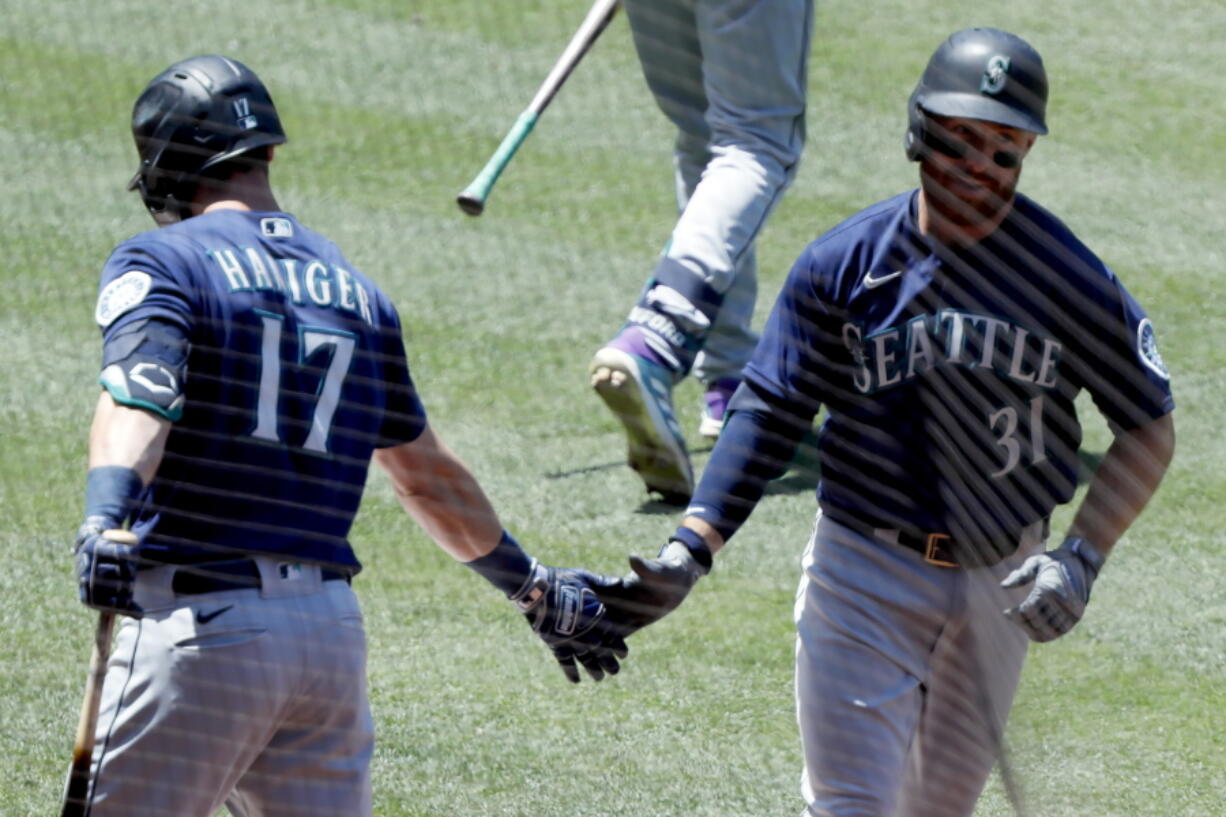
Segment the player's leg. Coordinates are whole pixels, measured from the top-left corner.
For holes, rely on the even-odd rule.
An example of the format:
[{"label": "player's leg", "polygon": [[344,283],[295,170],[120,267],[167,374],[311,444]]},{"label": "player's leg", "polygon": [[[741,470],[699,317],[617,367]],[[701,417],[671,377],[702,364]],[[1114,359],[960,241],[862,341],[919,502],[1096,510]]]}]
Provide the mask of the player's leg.
[{"label": "player's leg", "polygon": [[758,340],[751,327],[757,292],[755,239],[773,207],[794,177],[803,146],[807,80],[805,76],[812,18],[811,0],[764,3],[741,0],[703,0],[695,9],[703,56],[704,85],[710,104],[705,114],[709,126],[712,155],[677,224],[661,268],[695,275],[721,298],[709,312],[712,322],[692,371],[705,386],[703,418],[699,433],[710,438],[718,436],[727,399]]},{"label": "player's leg", "polygon": [[[593,358],[590,366],[591,384],[624,426],[629,442],[628,461],[649,488],[671,501],[684,502],[693,489],[693,474],[672,403],[672,388],[692,367],[695,356],[710,325],[709,318],[693,306],[690,281],[662,283],[652,278],[643,288],[622,329]],[[683,206],[708,161],[708,127],[703,114],[708,106],[702,80],[702,58],[694,22],[692,0],[626,0],[625,8],[644,77],[659,106],[678,129],[675,152],[678,203]]]},{"label": "player's leg", "polygon": [[962,571],[963,580],[957,600],[961,610],[935,645],[932,661],[932,675],[927,685],[927,701],[905,779],[898,817],[970,817],[1000,752],[1006,720],[1014,697],[1028,645],[1026,635],[1000,613],[1025,595],[998,587],[1000,579],[1041,547],[1041,523],[1029,530],[1018,553],[994,567]]},{"label": "player's leg", "polygon": [[323,582],[320,591],[270,602],[282,608],[280,637],[299,645],[302,670],[294,697],[285,704],[262,752],[250,763],[226,803],[234,817],[303,817],[337,815],[368,817],[371,813],[370,761],[374,739],[373,724],[367,696],[365,639],[362,616],[356,596],[344,581]]},{"label": "player's leg", "polygon": [[[724,295],[722,304],[695,359],[691,373],[704,385],[703,407],[699,429],[699,435],[713,440],[719,436],[728,402],[739,383],[742,368],[748,361],[757,342],[757,334],[750,328],[757,296],[756,253],[751,245],[739,258],[731,287]],[[674,156],[676,193],[679,215],[684,211],[712,156],[709,149],[709,133],[704,116],[692,117],[693,107],[673,119],[679,127]]]},{"label": "player's leg", "polygon": [[950,577],[934,573],[911,553],[863,535],[821,517],[804,559],[804,570],[795,610],[797,625],[796,683],[797,713],[805,765],[802,787],[807,817],[893,817],[902,780],[924,703],[921,681],[927,673],[928,650],[943,627]]},{"label": "player's leg", "polygon": [[168,567],[143,573],[136,592],[147,613],[142,620],[123,619],[109,664],[98,725],[93,817],[116,817],[136,814],[208,817],[214,813],[248,764],[259,753],[290,687],[288,668],[270,652],[269,626],[254,589],[176,599],[168,593],[148,593],[149,586],[170,575]]},{"label": "player's leg", "polygon": [[707,0],[696,4],[696,22],[702,50],[704,87],[709,104],[705,115],[711,134],[712,158],[674,230],[661,270],[690,273],[720,295],[728,290],[737,271],[737,261],[752,244],[767,217],[796,172],[805,137],[806,75],[813,12],[811,0],[782,0],[766,3],[743,0]]}]

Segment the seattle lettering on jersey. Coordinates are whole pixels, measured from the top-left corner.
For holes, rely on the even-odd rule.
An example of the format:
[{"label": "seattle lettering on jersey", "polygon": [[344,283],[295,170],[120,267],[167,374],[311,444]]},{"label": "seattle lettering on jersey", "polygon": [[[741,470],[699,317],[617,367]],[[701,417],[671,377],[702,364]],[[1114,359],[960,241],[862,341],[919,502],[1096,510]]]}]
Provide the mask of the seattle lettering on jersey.
[{"label": "seattle lettering on jersey", "polygon": [[303,305],[309,302],[321,307],[329,307],[347,311],[359,315],[369,325],[374,325],[369,293],[347,270],[338,266],[330,266],[314,259],[304,263],[296,259],[273,258],[252,247],[242,249],[232,248],[208,251],[208,255],[214,260],[225,277],[230,291],[273,291],[285,294],[296,304]]},{"label": "seattle lettering on jersey", "polygon": [[1046,389],[1054,388],[1062,345],[1055,340],[1035,334],[1028,329],[1000,318],[945,308],[935,316],[918,316],[903,324],[876,331],[865,337],[862,328],[854,323],[845,323],[842,332],[843,344],[851,352],[856,368],[852,381],[859,392],[869,394],[904,383],[941,364],[975,368],[990,368],[1013,381]]}]

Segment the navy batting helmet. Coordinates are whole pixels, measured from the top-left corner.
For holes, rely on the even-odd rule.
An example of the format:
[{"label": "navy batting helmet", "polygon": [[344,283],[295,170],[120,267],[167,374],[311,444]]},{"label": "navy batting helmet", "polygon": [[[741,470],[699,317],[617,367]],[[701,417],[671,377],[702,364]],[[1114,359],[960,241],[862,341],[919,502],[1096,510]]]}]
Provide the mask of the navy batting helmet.
[{"label": "navy batting helmet", "polygon": [[908,102],[908,129],[904,140],[908,159],[919,161],[929,148],[951,155],[961,155],[959,148],[950,144],[928,122],[929,115],[969,118],[1000,124],[1039,134],[1046,134],[1045,113],[1048,89],[1046,76],[1041,57],[1027,42],[1013,34],[993,28],[971,28],[954,33],[935,51]]},{"label": "navy batting helmet", "polygon": [[242,63],[222,56],[210,55],[188,58],[169,67],[151,81],[137,99],[132,114],[132,129],[141,164],[127,189],[138,189],[147,207],[158,221],[187,217],[186,204],[202,172],[256,148],[283,143],[287,140],[270,95],[258,77]]}]

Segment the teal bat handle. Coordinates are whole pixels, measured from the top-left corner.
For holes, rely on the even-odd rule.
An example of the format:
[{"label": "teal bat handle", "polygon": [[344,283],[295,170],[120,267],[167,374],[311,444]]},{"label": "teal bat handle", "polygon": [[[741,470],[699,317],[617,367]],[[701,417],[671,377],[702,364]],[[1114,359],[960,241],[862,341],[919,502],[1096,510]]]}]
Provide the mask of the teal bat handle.
[{"label": "teal bat handle", "polygon": [[481,214],[493,186],[511,159],[534,127],[539,117],[538,113],[531,110],[525,110],[516,121],[484,167],[468,186],[457,197],[457,204],[467,215],[476,216]]}]

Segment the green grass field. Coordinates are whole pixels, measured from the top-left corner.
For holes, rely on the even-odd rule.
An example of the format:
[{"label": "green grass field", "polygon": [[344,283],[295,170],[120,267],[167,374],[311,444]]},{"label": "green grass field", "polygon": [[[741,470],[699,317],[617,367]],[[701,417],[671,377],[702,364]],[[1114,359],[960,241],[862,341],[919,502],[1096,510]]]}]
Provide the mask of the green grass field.
[{"label": "green grass field", "polygon": [[[43,815],[57,811],[83,686],[93,618],[76,600],[69,545],[81,511],[85,445],[99,354],[92,314],[97,274],[114,243],[152,225],[125,183],[136,166],[127,126],[134,95],[166,64],[194,53],[223,52],[249,63],[271,86],[291,138],[273,167],[282,206],[333,239],[390,293],[405,319],[411,362],[436,428],[475,470],[510,528],[544,561],[621,573],[627,552],[653,552],[676,523],[676,513],[645,504],[640,482],[624,467],[621,431],[585,383],[588,357],[617,328],[672,226],[671,131],[642,84],[624,18],[617,19],[571,79],[499,184],[482,219],[465,218],[452,202],[532,95],[588,7],[584,0],[213,0],[12,1],[0,33],[0,149],[6,193],[0,201],[3,456],[0,460],[0,721],[0,815]],[[1226,790],[1226,441],[1214,417],[1226,400],[1226,302],[1220,277],[1226,265],[1225,5],[1181,0],[983,3],[822,0],[812,49],[809,141],[800,176],[761,237],[759,324],[793,258],[808,240],[862,207],[917,183],[901,152],[905,100],[932,49],[952,30],[980,23],[1018,31],[1043,52],[1053,88],[1047,137],[1033,151],[1020,189],[1055,211],[1114,267],[1155,320],[1176,393],[1179,452],[1158,497],[1118,548],[1082,624],[1067,638],[1032,650],[1008,736],[1031,814],[1047,817],[1221,817]],[[509,605],[435,547],[400,511],[384,478],[375,475],[351,537],[367,568],[356,584],[367,614],[371,686],[379,739],[374,763],[376,813],[390,817],[483,815],[683,817],[798,814],[800,760],[791,693],[791,602],[814,509],[811,476],[801,471],[778,483],[685,607],[635,640],[623,673],[609,682],[571,688]],[[699,389],[688,380],[676,395],[701,468],[709,450],[696,441]],[[976,813],[988,817],[1012,813],[995,779]],[[1089,410],[1087,450],[1103,451],[1108,433]]]}]

